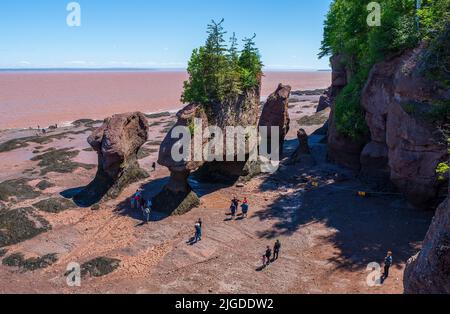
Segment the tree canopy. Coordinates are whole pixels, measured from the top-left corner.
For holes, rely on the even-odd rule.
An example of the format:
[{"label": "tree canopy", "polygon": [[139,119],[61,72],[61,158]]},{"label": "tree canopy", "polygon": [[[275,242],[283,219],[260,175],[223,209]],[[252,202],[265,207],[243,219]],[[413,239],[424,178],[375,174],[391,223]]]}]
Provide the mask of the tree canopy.
[{"label": "tree canopy", "polygon": [[216,102],[223,102],[227,99],[235,97],[256,86],[259,84],[259,78],[262,73],[262,66],[261,57],[259,51],[254,42],[255,34],[253,37],[244,39],[242,50],[239,50],[238,40],[234,32],[227,45],[225,38],[226,33],[223,28],[224,19],[219,22],[213,21],[207,26],[207,32],[208,36],[204,45],[194,50],[188,64],[188,70],[189,78],[184,84],[184,91],[181,99],[183,103],[198,103],[204,105]]},{"label": "tree canopy", "polygon": [[367,19],[369,12],[368,5],[372,0],[334,0],[331,5],[324,24],[324,35],[319,57],[324,57],[330,55],[343,54],[346,58],[346,65],[353,75],[351,81],[336,100],[336,124],[340,133],[356,138],[366,132],[363,113],[360,107],[360,93],[368,76],[369,71],[375,63],[383,60],[389,56],[394,55],[406,49],[417,46],[419,42],[424,40],[432,43],[440,38],[442,33],[448,31],[450,8],[450,0],[421,0],[421,9],[417,10],[417,0],[377,0],[381,7],[381,26],[369,26]]}]

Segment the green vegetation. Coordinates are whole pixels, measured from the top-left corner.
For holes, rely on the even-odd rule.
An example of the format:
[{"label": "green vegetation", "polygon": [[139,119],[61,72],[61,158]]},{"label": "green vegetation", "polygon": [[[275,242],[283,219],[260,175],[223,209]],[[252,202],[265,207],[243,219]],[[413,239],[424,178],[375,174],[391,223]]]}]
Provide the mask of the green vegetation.
[{"label": "green vegetation", "polygon": [[81,265],[81,275],[84,277],[88,276],[97,277],[101,277],[110,274],[120,266],[120,260],[104,257],[99,257],[89,261]]},{"label": "green vegetation", "polygon": [[58,259],[56,254],[48,254],[42,257],[33,258],[25,259],[22,253],[15,253],[3,259],[2,264],[9,267],[18,267],[25,271],[34,271],[40,269],[46,268],[51,265],[55,263]]},{"label": "green vegetation", "polygon": [[39,190],[43,191],[47,189],[55,186],[56,185],[46,180],[43,180],[39,182],[36,186]]},{"label": "green vegetation", "polygon": [[255,46],[254,39],[256,35],[250,38],[244,39],[243,51],[239,51],[237,40],[235,34],[231,37],[229,46],[227,46],[224,37],[226,33],[223,29],[223,20],[218,23],[214,21],[208,25],[208,37],[204,46],[194,50],[188,65],[189,80],[184,83],[184,91],[181,99],[183,103],[198,103],[206,107],[212,103],[221,103],[244,93],[248,90],[258,85],[262,72],[262,64],[260,55],[258,50]]},{"label": "green vegetation", "polygon": [[76,207],[76,205],[71,201],[66,199],[58,198],[52,198],[44,200],[43,200],[32,205],[41,211],[47,212],[50,213],[59,213],[68,209]]},{"label": "green vegetation", "polygon": [[[351,0],[334,0],[331,6],[325,22],[324,31],[320,57],[340,54],[345,56],[346,66],[352,74],[352,78],[341,94],[336,100],[336,121],[339,133],[356,138],[365,132],[366,128],[363,114],[360,104],[360,94],[370,70],[375,63],[415,46],[422,40],[427,41],[431,47],[428,59],[423,62],[430,65],[437,64],[428,68],[429,72],[435,77],[446,73],[447,78],[449,72],[445,70],[445,64],[450,64],[448,60],[448,32],[450,5],[450,0],[423,0],[421,9],[416,11],[416,0],[380,0],[381,10],[381,27],[370,27],[367,22],[368,11],[367,6],[371,1]],[[442,79],[445,83],[448,79]]]},{"label": "green vegetation", "polygon": [[6,210],[0,210],[0,248],[3,247],[19,243],[32,238],[51,229],[51,225],[43,218],[37,214],[33,208],[18,208],[20,209]]},{"label": "green vegetation", "polygon": [[12,180],[5,181],[0,183],[0,200],[7,202],[12,198],[16,199],[18,201],[33,199],[41,195],[36,191],[28,184],[29,180],[25,178],[20,178]]},{"label": "green vegetation", "polygon": [[79,151],[74,151],[69,148],[64,148],[66,149],[51,150],[41,155],[35,157],[30,160],[35,161],[39,161],[38,166],[42,167],[41,168],[41,175],[45,175],[50,172],[63,173],[70,173],[79,168],[83,168],[89,170],[93,169],[97,166],[82,163],[74,162],[71,159],[79,155]]}]

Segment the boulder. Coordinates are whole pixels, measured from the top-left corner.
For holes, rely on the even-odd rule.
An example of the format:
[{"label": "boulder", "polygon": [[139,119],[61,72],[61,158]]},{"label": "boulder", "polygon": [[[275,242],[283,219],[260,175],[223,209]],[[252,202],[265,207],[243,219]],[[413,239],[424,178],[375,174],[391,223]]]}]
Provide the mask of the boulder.
[{"label": "boulder", "polygon": [[308,141],[308,135],[304,129],[300,129],[297,133],[297,137],[299,142],[299,145],[297,149],[293,154],[291,157],[290,162],[291,164],[295,164],[300,163],[302,167],[311,167],[315,165],[315,161],[313,155],[312,157]]},{"label": "boulder", "polygon": [[149,174],[139,167],[137,160],[137,154],[142,145],[144,145],[148,138],[148,123],[146,118],[142,113],[136,112],[134,113],[118,114],[106,119],[101,127],[93,131],[92,135],[88,137],[88,142],[98,154],[98,167],[95,179],[86,187],[80,192],[74,196],[74,200],[78,205],[88,207],[102,199],[105,195],[111,198],[117,198],[122,190],[128,185],[134,182],[147,178]]},{"label": "boulder", "polygon": [[269,149],[271,146],[271,127],[274,126],[279,127],[279,139],[280,155],[282,154],[284,142],[286,136],[289,131],[290,125],[289,110],[289,102],[291,87],[287,85],[278,84],[280,85],[277,88],[274,93],[269,96],[265,105],[259,121],[259,126],[268,126],[267,140]]},{"label": "boulder", "polygon": [[447,199],[439,206],[423,244],[422,251],[409,260],[406,267],[404,277],[404,286],[406,294],[450,294],[450,201],[448,196]]},{"label": "boulder", "polygon": [[326,110],[327,108],[331,108],[332,104],[332,103],[330,95],[331,91],[329,90],[328,90],[321,96],[320,97],[319,102],[316,113]]}]

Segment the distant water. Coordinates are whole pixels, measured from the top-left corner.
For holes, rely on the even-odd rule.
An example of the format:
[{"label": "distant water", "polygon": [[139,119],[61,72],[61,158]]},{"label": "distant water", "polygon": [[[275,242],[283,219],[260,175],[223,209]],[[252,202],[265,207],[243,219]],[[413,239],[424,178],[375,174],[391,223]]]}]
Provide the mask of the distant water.
[{"label": "distant water", "polygon": [[[182,105],[180,101],[183,83],[187,78],[187,73],[182,70],[137,70],[133,69],[109,70],[103,70],[99,69],[90,71],[81,70],[73,71],[59,69],[55,70],[12,71],[0,70],[0,129],[12,128],[45,127],[57,123],[61,125],[82,118],[102,119],[113,114],[134,111],[141,111],[147,113],[181,109]],[[274,91],[279,83],[288,84],[292,86],[294,90],[324,88],[329,87],[331,80],[331,73],[327,71],[305,72],[288,71],[284,72],[267,71],[264,76],[262,90],[262,96],[267,96]]]}]

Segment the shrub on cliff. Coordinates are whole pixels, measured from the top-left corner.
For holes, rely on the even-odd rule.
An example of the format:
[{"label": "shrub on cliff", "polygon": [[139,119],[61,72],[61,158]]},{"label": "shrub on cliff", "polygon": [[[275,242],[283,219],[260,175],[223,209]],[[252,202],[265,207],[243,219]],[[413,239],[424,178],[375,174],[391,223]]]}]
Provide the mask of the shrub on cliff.
[{"label": "shrub on cliff", "polygon": [[244,46],[242,51],[238,51],[237,39],[235,35],[231,36],[229,48],[226,44],[224,37],[226,33],[223,29],[223,20],[217,24],[215,21],[208,25],[208,37],[204,46],[194,50],[188,65],[189,80],[184,83],[184,91],[181,99],[183,103],[198,103],[206,106],[211,103],[218,102],[223,102],[227,99],[234,97],[243,93],[248,89],[255,87],[259,83],[258,79],[262,72],[262,64],[260,54],[253,41],[255,37],[244,39]]}]

